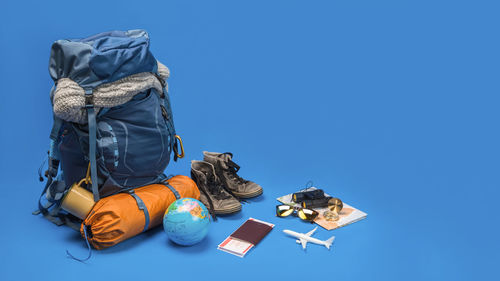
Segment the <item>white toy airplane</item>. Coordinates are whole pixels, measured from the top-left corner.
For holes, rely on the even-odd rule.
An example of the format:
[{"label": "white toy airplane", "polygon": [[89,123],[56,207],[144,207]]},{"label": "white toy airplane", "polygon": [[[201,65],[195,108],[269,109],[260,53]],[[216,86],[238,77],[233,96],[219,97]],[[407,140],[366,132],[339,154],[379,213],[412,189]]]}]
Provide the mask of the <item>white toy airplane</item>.
[{"label": "white toy airplane", "polygon": [[304,234],[303,233],[299,233],[289,230],[283,230],[283,232],[296,238],[298,238],[298,240],[296,240],[297,243],[302,244],[303,249],[305,250],[308,242],[315,243],[315,244],[324,245],[328,250],[336,237],[334,236],[324,241],[311,237],[311,236],[317,229],[317,227],[315,228],[309,232]]}]

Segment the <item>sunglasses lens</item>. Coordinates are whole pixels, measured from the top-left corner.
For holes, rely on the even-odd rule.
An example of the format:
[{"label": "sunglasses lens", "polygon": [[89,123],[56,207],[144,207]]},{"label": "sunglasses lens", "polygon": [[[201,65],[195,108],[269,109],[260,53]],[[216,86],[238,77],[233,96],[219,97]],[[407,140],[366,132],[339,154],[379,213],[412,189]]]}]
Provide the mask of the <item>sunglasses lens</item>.
[{"label": "sunglasses lens", "polygon": [[280,217],[284,217],[288,216],[293,213],[294,210],[293,207],[286,205],[278,205],[280,206],[276,206],[276,215]]},{"label": "sunglasses lens", "polygon": [[303,220],[309,221],[313,221],[318,215],[318,212],[314,211],[315,210],[307,209],[303,208],[298,211],[298,216]]}]

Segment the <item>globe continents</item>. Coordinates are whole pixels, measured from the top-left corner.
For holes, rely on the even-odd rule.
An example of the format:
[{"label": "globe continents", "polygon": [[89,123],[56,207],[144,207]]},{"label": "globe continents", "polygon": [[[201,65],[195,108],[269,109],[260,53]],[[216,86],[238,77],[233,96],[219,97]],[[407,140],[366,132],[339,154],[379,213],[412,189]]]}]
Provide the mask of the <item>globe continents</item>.
[{"label": "globe continents", "polygon": [[183,199],[179,199],[172,203],[166,211],[163,220],[163,225],[168,237],[175,243],[186,246],[193,245],[204,239],[208,232],[209,226],[209,213],[205,206],[198,200],[190,198],[185,198]]}]

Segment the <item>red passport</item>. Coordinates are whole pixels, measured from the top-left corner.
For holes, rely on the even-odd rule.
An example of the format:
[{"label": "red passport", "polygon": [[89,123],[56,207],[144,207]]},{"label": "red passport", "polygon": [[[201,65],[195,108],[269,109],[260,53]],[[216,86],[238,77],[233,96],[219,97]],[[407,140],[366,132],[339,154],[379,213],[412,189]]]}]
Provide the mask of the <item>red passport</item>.
[{"label": "red passport", "polygon": [[219,245],[218,249],[225,251],[238,256],[243,257],[247,252],[261,241],[272,229],[275,225],[266,222],[250,218],[244,223],[234,232]]},{"label": "red passport", "polygon": [[269,225],[252,219],[248,219],[244,224],[240,226],[237,230],[230,235],[231,237],[246,241],[254,245],[256,245],[271,231],[273,227]]}]

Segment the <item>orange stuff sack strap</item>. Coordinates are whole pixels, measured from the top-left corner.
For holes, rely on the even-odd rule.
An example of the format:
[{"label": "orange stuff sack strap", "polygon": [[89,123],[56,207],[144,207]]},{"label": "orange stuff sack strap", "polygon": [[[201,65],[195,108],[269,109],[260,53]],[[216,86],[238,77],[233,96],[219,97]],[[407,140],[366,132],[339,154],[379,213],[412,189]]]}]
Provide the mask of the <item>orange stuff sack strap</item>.
[{"label": "orange stuff sack strap", "polygon": [[[85,228],[86,228],[88,241],[94,248],[99,250],[110,247],[136,235],[146,230],[161,224],[165,212],[169,205],[176,200],[176,195],[172,192],[170,188],[162,184],[154,184],[135,189],[132,193],[121,193],[111,196],[103,198],[98,201],[82,224],[80,231],[85,240]],[[190,198],[199,199],[200,193],[194,181],[187,176],[179,175],[169,179],[166,183],[175,189],[180,198]]]}]

